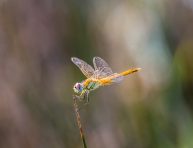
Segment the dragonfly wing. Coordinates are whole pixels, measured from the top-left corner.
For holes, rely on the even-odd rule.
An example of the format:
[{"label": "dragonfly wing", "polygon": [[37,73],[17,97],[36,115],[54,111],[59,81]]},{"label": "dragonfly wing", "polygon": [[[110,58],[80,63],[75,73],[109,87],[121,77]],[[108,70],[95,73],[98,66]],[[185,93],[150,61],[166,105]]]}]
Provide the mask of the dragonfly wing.
[{"label": "dragonfly wing", "polygon": [[99,79],[101,84],[104,86],[105,85],[111,85],[113,83],[118,83],[122,81],[123,79],[125,77],[117,73],[113,73],[112,75]]},{"label": "dragonfly wing", "polygon": [[93,62],[95,70],[95,76],[98,78],[103,78],[113,74],[112,70],[111,69],[107,63],[102,58],[98,57],[94,57],[93,60]]},{"label": "dragonfly wing", "polygon": [[110,77],[112,77],[111,81],[114,83],[118,83],[122,81],[124,78],[125,77],[117,73],[115,73],[111,75],[113,76]]},{"label": "dragonfly wing", "polygon": [[84,61],[76,57],[72,57],[71,59],[74,64],[78,67],[79,67],[79,68],[86,77],[89,78],[92,76],[93,76],[94,72],[94,69],[91,67],[93,66],[91,66]]}]

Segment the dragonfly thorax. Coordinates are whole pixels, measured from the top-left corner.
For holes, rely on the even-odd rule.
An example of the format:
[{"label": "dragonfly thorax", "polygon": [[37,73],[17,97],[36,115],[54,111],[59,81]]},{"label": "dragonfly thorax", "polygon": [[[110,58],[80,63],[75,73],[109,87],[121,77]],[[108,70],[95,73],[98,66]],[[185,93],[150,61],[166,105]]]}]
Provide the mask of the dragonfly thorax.
[{"label": "dragonfly thorax", "polygon": [[93,90],[97,89],[100,85],[100,83],[96,81],[91,81],[87,84],[86,89],[90,91]]}]

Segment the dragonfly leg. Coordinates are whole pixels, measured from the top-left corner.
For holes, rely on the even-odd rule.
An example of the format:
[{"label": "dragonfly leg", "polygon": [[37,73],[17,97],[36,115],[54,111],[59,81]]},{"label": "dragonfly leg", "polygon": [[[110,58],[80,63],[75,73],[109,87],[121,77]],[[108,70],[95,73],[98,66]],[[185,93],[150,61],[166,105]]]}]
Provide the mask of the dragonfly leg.
[{"label": "dragonfly leg", "polygon": [[80,95],[74,95],[75,98],[79,101],[85,100],[84,99],[84,97]]},{"label": "dragonfly leg", "polygon": [[[87,105],[89,102],[89,92],[90,91],[86,90],[84,91],[79,95],[74,95],[75,99],[76,99],[81,102],[83,102],[83,105]],[[82,108],[77,109],[79,110]]]},{"label": "dragonfly leg", "polygon": [[87,91],[85,90],[79,95],[75,95],[75,96],[79,101],[83,101],[85,99],[85,95]]},{"label": "dragonfly leg", "polygon": [[86,106],[89,102],[89,91],[86,91],[85,96],[84,96],[86,100],[85,104]]}]

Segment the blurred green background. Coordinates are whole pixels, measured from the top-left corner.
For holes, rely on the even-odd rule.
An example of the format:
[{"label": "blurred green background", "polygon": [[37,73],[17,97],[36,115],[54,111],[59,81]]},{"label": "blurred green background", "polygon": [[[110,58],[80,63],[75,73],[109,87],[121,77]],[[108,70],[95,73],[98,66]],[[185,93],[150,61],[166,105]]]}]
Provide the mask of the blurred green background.
[{"label": "blurred green background", "polygon": [[115,72],[120,72],[132,67],[142,67],[141,71],[127,77],[122,83],[98,89],[90,94],[90,104],[82,108],[80,112],[87,142],[89,148],[193,148],[193,0],[176,0],[172,1],[162,0],[114,0],[110,1],[104,0],[73,0],[69,1],[63,0],[0,0],[0,148],[83,148],[79,133],[73,108],[72,91],[73,84],[86,78],[70,60],[72,56],[78,57],[91,64],[93,56],[99,56],[106,60]]}]

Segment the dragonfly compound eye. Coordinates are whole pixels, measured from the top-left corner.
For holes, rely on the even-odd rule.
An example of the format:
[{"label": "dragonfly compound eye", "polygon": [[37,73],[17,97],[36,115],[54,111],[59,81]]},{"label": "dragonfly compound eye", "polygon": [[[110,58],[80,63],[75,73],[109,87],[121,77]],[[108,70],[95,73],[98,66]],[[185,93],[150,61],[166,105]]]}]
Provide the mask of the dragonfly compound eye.
[{"label": "dragonfly compound eye", "polygon": [[74,86],[74,88],[73,88],[76,93],[81,93],[83,89],[82,85],[80,83],[76,83]]}]

